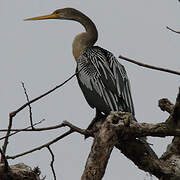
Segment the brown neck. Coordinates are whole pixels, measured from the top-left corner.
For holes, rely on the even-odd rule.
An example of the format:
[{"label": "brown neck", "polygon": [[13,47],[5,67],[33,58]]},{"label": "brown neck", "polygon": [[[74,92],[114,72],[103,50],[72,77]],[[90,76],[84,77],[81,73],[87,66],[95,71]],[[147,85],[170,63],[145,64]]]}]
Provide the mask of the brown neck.
[{"label": "brown neck", "polygon": [[94,45],[97,40],[98,36],[98,33],[95,25],[88,17],[81,13],[76,19],[73,20],[77,21],[83,25],[86,30],[87,31],[80,34],[79,34],[75,37],[72,45],[73,51],[73,56],[74,56],[76,61],[77,61],[79,56],[83,50],[87,47],[90,47]]}]

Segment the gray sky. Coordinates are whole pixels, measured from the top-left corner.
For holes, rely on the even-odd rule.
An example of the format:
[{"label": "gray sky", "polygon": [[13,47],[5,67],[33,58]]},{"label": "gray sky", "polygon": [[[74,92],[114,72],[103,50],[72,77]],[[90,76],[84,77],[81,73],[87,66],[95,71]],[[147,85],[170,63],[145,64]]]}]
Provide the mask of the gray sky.
[{"label": "gray sky", "polygon": [[[20,81],[24,81],[30,97],[32,98],[39,95],[67,79],[75,71],[76,65],[72,55],[71,45],[74,36],[84,30],[80,24],[74,22],[54,20],[34,22],[23,22],[24,18],[42,15],[50,13],[59,8],[70,7],[76,8],[89,16],[97,26],[99,33],[99,38],[96,44],[111,51],[117,57],[121,54],[128,57],[137,59],[138,61],[179,71],[180,67],[179,60],[180,53],[179,48],[179,35],[168,31],[165,27],[168,25],[175,29],[180,30],[179,12],[179,4],[177,0],[172,1],[166,0],[154,0],[148,1],[140,0],[136,1],[128,0],[114,1],[54,0],[33,0],[29,1],[19,0],[0,0],[0,20],[1,24],[0,33],[0,47],[1,51],[0,56],[1,60],[0,71],[1,72],[0,81],[1,85],[0,90],[1,128],[6,128],[8,121],[8,113],[16,109],[26,101]],[[174,103],[180,82],[178,76],[142,68],[124,61],[118,60],[125,66],[129,76],[131,83],[133,99],[135,104],[136,118],[141,122],[158,123],[163,121],[167,118],[168,114],[161,112],[157,106],[159,98],[166,97]],[[94,116],[94,110],[89,107],[84,98],[75,78],[70,82],[54,93],[32,105],[34,122],[44,119],[47,119],[41,126],[49,126],[58,124],[66,120],[85,129]],[[78,134],[73,134],[52,146],[52,149],[56,157],[55,164],[55,168],[58,180],[80,179],[92,143],[92,139],[84,140],[82,136]],[[114,148],[103,180],[129,179],[141,180],[148,179],[143,171],[137,169],[135,165],[126,158]],[[46,142],[63,133],[67,129],[63,128],[53,132],[31,133],[21,133],[11,138],[8,148],[8,155],[13,155],[30,149]],[[44,148],[43,150],[9,162],[11,164],[22,162],[32,167],[39,166],[43,174],[49,180],[53,178],[49,164],[51,159],[48,151]],[[153,148],[161,156],[171,138],[149,138],[149,142],[154,144]],[[13,122],[13,127],[25,127],[29,125],[29,118],[28,110],[25,110],[16,116]]]}]

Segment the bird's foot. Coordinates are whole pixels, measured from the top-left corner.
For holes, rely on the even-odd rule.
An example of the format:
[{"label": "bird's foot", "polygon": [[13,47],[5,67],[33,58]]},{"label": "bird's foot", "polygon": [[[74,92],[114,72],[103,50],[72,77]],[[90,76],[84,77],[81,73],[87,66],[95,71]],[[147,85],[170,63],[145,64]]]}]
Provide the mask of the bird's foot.
[{"label": "bird's foot", "polygon": [[125,127],[129,127],[131,122],[134,120],[134,119],[131,113],[128,112],[114,111],[110,113],[112,114],[110,115],[113,115],[114,116],[113,121],[114,124],[118,124],[119,120],[122,120],[124,124]]},{"label": "bird's foot", "polygon": [[[98,116],[96,113],[96,115],[93,119],[89,125],[86,130],[88,132],[92,132],[90,133],[94,132],[98,132],[97,131],[99,128],[99,123],[101,124],[103,124],[99,122],[103,121],[105,121],[103,120],[107,117],[105,115],[101,114],[102,115],[98,114]],[[84,138],[87,139],[89,136],[87,132],[87,136],[86,134]]]}]

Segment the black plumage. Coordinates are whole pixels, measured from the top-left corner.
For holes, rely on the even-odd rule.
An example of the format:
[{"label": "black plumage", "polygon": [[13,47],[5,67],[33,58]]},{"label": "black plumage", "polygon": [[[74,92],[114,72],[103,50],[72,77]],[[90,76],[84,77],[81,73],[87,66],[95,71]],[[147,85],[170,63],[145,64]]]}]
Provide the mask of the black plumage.
[{"label": "black plumage", "polygon": [[130,86],[126,71],[123,65],[119,63],[119,62],[112,53],[104,49],[97,46],[93,46],[85,49],[83,51],[80,55],[77,61],[77,67],[76,71],[81,71],[77,75],[78,82],[81,89],[88,103],[92,108],[96,108],[99,112],[103,112],[105,114],[109,114],[110,111],[120,111],[129,112],[134,115],[134,108],[130,90]]}]

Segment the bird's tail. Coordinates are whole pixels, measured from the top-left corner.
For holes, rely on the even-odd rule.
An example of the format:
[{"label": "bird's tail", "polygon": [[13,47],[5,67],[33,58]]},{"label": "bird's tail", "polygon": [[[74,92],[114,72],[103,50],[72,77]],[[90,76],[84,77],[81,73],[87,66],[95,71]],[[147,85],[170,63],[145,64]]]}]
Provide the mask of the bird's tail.
[{"label": "bird's tail", "polygon": [[[150,146],[151,145],[147,142],[147,138],[145,137],[139,137],[141,138],[137,138],[145,145],[145,147],[150,155],[154,158],[158,158],[158,157],[154,151]],[[133,117],[136,122],[138,121],[136,119],[134,115]]]},{"label": "bird's tail", "polygon": [[147,142],[147,138],[145,137],[141,137],[137,139],[139,140],[144,144],[147,151],[150,155],[152,157],[156,159],[158,158],[158,157],[154,151],[150,146],[150,145],[152,145]]}]

